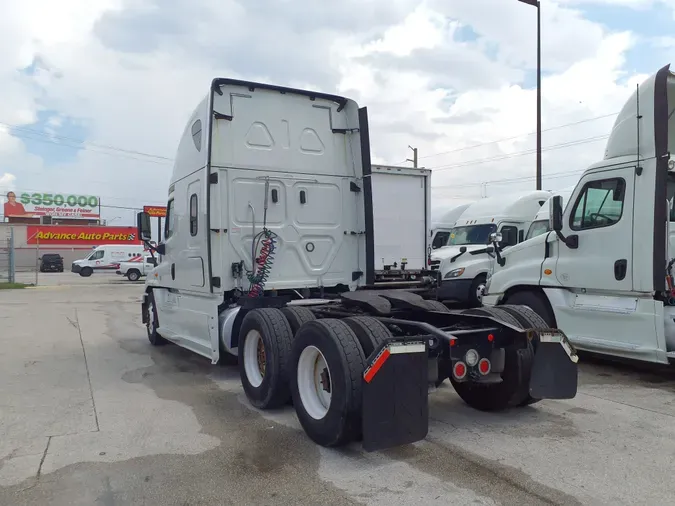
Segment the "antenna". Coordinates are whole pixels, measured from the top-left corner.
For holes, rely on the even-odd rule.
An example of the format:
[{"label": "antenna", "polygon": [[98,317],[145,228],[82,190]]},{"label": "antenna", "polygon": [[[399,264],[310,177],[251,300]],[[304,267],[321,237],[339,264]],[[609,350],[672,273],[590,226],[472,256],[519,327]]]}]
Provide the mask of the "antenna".
[{"label": "antenna", "polygon": [[641,159],[640,154],[640,121],[642,117],[640,113],[639,88],[639,82],[636,86],[636,104],[637,112],[636,116],[637,126],[637,163],[636,172],[637,176],[641,176],[643,169],[640,164]]}]

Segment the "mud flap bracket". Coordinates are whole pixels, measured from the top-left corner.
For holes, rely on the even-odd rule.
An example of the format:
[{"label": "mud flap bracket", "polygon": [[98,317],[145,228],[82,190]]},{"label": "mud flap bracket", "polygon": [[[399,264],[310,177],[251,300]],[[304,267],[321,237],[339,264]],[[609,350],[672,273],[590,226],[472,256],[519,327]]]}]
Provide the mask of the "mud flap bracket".
[{"label": "mud flap bracket", "polygon": [[539,342],[537,346],[530,378],[529,389],[531,397],[538,399],[570,399],[576,397],[578,382],[578,357],[576,351],[567,338],[560,330],[539,331]]},{"label": "mud flap bracket", "polygon": [[424,439],[428,432],[428,342],[416,339],[414,340],[388,341],[380,345],[370,356],[363,377],[362,402],[362,420],[363,448],[369,452],[411,443]]}]

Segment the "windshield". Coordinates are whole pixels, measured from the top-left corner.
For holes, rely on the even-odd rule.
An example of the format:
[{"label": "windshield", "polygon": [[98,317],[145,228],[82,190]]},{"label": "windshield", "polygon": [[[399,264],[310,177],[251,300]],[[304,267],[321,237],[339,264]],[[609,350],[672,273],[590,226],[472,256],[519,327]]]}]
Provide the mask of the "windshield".
[{"label": "windshield", "polygon": [[488,244],[490,234],[496,231],[496,225],[492,224],[485,224],[481,225],[473,225],[457,227],[453,228],[448,241],[446,245],[481,245]]},{"label": "windshield", "polygon": [[526,236],[526,240],[540,235],[545,233],[549,231],[549,220],[548,219],[544,220],[540,220],[532,222],[530,226]]}]

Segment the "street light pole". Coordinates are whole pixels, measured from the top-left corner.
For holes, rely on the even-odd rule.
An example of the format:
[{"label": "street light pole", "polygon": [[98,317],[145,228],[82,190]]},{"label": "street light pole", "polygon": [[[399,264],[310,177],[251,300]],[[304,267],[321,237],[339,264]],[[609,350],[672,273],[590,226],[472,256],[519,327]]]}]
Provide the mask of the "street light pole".
[{"label": "street light pole", "polygon": [[517,0],[520,2],[536,7],[537,11],[537,115],[536,138],[536,189],[541,191],[542,183],[542,170],[541,147],[541,28],[540,5],[540,0]]}]

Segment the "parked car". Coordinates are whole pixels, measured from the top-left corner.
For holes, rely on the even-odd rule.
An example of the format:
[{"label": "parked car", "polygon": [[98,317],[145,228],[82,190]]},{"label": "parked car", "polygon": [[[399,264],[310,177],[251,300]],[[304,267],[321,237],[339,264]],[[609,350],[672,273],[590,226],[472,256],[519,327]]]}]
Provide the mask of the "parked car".
[{"label": "parked car", "polygon": [[63,258],[58,254],[45,254],[39,258],[40,262],[40,272],[63,272],[64,270]]}]

